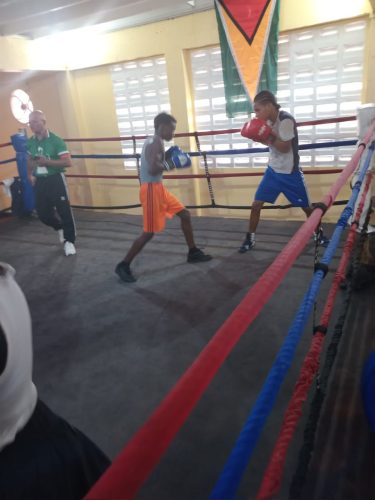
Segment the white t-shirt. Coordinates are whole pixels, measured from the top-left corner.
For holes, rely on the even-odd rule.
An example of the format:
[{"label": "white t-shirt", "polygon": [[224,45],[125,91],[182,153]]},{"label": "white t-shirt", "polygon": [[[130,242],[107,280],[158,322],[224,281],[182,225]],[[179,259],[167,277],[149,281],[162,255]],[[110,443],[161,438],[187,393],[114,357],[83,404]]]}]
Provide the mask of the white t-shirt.
[{"label": "white t-shirt", "polygon": [[[286,153],[281,152],[271,145],[269,147],[270,152],[269,165],[275,172],[285,174],[290,174],[296,166],[296,153],[298,157],[298,141],[294,141],[290,150]],[[297,139],[295,129],[295,123],[291,115],[283,111],[279,111],[279,113],[275,123],[268,122],[277,137],[283,141],[287,141]]]},{"label": "white t-shirt", "polygon": [[24,295],[14,279],[15,270],[10,266],[0,262],[0,324],[5,335],[7,346],[7,358],[5,368],[0,377],[0,450],[14,441],[16,435],[26,424],[30,418],[35,408],[37,400],[37,391],[32,381],[32,349],[31,320],[27,304]]}]

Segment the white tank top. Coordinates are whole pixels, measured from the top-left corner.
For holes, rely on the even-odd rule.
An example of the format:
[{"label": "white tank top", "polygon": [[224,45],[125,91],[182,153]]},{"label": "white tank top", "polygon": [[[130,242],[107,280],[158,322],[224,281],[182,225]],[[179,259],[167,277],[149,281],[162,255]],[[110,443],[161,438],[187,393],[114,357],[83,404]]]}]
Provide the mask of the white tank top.
[{"label": "white tank top", "polygon": [[0,450],[15,440],[17,432],[23,428],[30,418],[34,410],[37,399],[37,392],[32,380],[32,349],[31,320],[27,304],[24,295],[14,279],[15,270],[10,266],[0,262],[0,323],[7,342],[7,359],[4,371],[0,375]]},{"label": "white tank top", "polygon": [[[142,149],[141,157],[140,176],[140,180],[141,184],[148,183],[157,183],[162,181],[163,176],[162,172],[156,175],[152,175],[148,172],[150,167],[146,158],[145,152],[148,145],[152,144],[154,140],[156,140],[155,136],[146,139]],[[156,139],[159,140],[161,139]]]}]

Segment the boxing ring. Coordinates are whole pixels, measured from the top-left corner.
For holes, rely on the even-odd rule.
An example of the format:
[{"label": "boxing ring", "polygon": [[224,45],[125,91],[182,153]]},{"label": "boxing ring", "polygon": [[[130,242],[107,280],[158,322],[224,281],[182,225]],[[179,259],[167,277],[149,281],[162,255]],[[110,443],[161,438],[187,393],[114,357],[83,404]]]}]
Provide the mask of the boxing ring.
[{"label": "boxing ring", "polygon": [[[214,173],[210,170],[207,159],[214,157],[233,155],[254,155],[268,153],[268,147],[255,147],[230,150],[212,150],[208,151],[202,150],[200,138],[206,136],[216,136],[240,133],[240,129],[227,129],[225,130],[185,133],[175,134],[175,138],[194,138],[195,151],[190,151],[189,155],[193,158],[198,158],[202,160],[203,173],[195,173],[164,174],[164,181],[170,180],[199,179],[205,179],[209,196],[209,204],[186,204],[187,208],[194,209],[222,208],[226,209],[249,210],[251,205],[234,205],[218,203],[215,196],[212,180],[216,179],[252,177],[261,177],[264,172],[251,172],[247,171],[226,173]],[[115,160],[124,159],[136,159],[138,174],[113,176],[103,175],[83,175],[82,178],[99,179],[122,179],[138,181],[140,156],[137,152],[137,141],[142,141],[147,137],[139,134],[139,136],[87,139],[68,139],[67,143],[88,142],[116,142],[120,141],[131,142],[133,149],[133,153],[120,155],[91,154],[73,155],[75,159],[111,159]],[[352,146],[356,144],[356,140],[344,140],[300,145],[300,150],[322,149],[339,147]],[[349,122],[357,119],[353,116],[339,118],[299,122],[299,127]],[[140,208],[140,203],[130,205],[106,206],[94,207],[90,206],[76,205],[76,208],[117,209],[125,209]],[[317,169],[305,169],[306,175],[339,173],[341,169],[324,168]],[[266,205],[264,209],[287,209],[293,205]],[[72,175],[71,178],[80,178],[80,175]]]},{"label": "boxing ring", "polygon": [[[198,240],[208,247],[211,235],[217,248],[217,262],[210,263],[206,270],[189,270],[180,265],[182,251],[175,242],[176,224],[166,231],[166,242],[158,241],[150,249],[150,254],[158,248],[173,255],[166,263],[161,258],[153,280],[145,258],[140,263],[147,268],[144,282],[135,290],[121,288],[121,300],[125,299],[124,330],[128,315],[133,315],[132,326],[138,322],[136,333],[143,332],[144,311],[156,307],[155,314],[160,314],[159,305],[163,304],[161,324],[167,333],[164,341],[174,343],[173,334],[182,333],[184,340],[177,345],[190,351],[181,368],[173,363],[174,350],[169,348],[167,359],[172,376],[154,398],[147,386],[133,389],[134,397],[147,400],[143,421],[131,421],[127,443],[110,468],[92,489],[87,498],[131,498],[136,495],[157,498],[234,498],[238,495],[249,498],[302,498],[303,489],[309,480],[308,470],[318,419],[328,387],[328,379],[349,307],[351,290],[338,292],[350,260],[355,264],[356,254],[352,252],[357,236],[357,227],[371,179],[367,171],[373,156],[375,124],[358,145],[352,158],[344,169],[325,169],[339,176],[322,200],[317,200],[312,216],[302,224],[291,222],[262,222],[261,235],[264,227],[277,241],[264,237],[264,244],[257,245],[250,259],[236,254],[237,239],[243,232],[243,221],[196,220]],[[128,219],[122,229],[123,216],[98,213],[96,218],[81,209],[93,208],[107,210],[135,208],[133,204],[113,207],[79,205],[77,222],[83,226],[83,264],[92,270],[95,263],[103,265],[99,252],[124,250],[140,226],[138,218]],[[5,224],[5,251],[11,255],[11,248],[16,241],[21,248],[15,255],[31,306],[40,310],[41,287],[28,282],[30,271],[22,270],[21,252],[33,250],[29,239],[20,237],[20,229],[28,234],[35,232],[43,244],[48,245],[35,223],[13,220]],[[191,208],[225,208],[250,209],[243,205],[230,206],[217,203],[210,179],[222,177],[262,175],[249,172],[211,173],[207,163],[207,155],[226,152],[202,152],[199,146],[199,134],[193,133],[198,149],[190,155],[202,156],[204,173],[187,175],[165,175],[166,179],[205,179],[211,203]],[[325,212],[337,201],[345,207],[336,225],[331,228],[331,242],[324,252],[311,243],[311,234]],[[319,381],[306,424],[306,436],[291,448],[296,457],[301,443],[300,459],[286,465],[287,452],[302,414],[302,405],[319,369]],[[57,261],[48,259],[56,288],[68,291],[74,278],[69,268],[78,265]],[[110,303],[117,292],[107,283],[104,288],[102,300],[105,305],[101,329],[116,310]],[[361,162],[361,171],[349,200],[337,200],[338,194]],[[100,359],[100,375],[105,372],[105,350],[109,345],[98,343],[92,355]],[[48,275],[44,261],[46,256],[32,257],[46,287]],[[107,233],[110,246],[104,249],[93,235],[97,227],[101,227],[99,235]],[[105,273],[101,267],[95,276],[88,275],[89,286],[98,287]],[[267,366],[252,368],[255,380],[246,375],[250,360],[254,364],[267,357]],[[92,300],[98,307],[101,302],[86,290],[81,288],[83,302]],[[336,313],[333,306],[338,293],[346,295],[339,298],[343,310]],[[90,317],[82,317],[76,309],[82,328],[93,323]],[[341,240],[355,209],[355,216],[343,246]],[[40,340],[48,334],[40,317],[36,323],[41,329]],[[229,432],[225,421],[230,422],[231,409],[236,415],[233,428]],[[287,467],[290,487],[282,489],[283,475]],[[199,303],[195,304],[188,291],[199,289]],[[252,148],[238,152],[244,154],[264,152],[266,148]],[[180,317],[175,327],[168,326],[168,315]],[[320,359],[325,340],[329,344],[326,361]],[[182,426],[192,419],[196,426],[183,433]],[[270,431],[269,420],[272,424],[271,438],[264,440],[263,429]],[[277,311],[281,316],[270,326],[269,318]],[[66,340],[77,347],[72,329]],[[335,319],[342,330],[330,334]],[[278,341],[267,347],[266,333]],[[115,178],[138,180],[136,175],[120,175]],[[355,145],[357,141],[339,141],[334,145]],[[277,400],[285,378],[283,403]],[[218,230],[214,235],[206,228],[216,224]],[[119,413],[118,420],[126,420],[129,412]],[[193,319],[196,313],[201,320],[199,329]],[[89,336],[83,333],[78,342],[89,341]],[[127,155],[110,155],[111,159],[124,159]],[[296,354],[302,366],[292,366]],[[186,325],[191,338],[178,328]],[[44,338],[39,355],[47,350]],[[125,242],[119,231],[130,233]],[[81,155],[80,158],[96,158],[100,155]],[[223,381],[224,375],[229,376],[233,385]],[[204,450],[199,440],[214,451]],[[164,479],[159,479],[158,470],[164,471]],[[132,140],[136,151],[136,140],[143,138],[135,136]],[[245,367],[236,372],[236,362]],[[88,175],[89,178],[100,179],[102,175]],[[139,153],[130,156],[139,162]],[[257,442],[266,449],[257,451]],[[285,298],[285,291],[289,293],[291,302]],[[126,346],[121,343],[126,360]],[[251,352],[257,353],[258,359],[251,357]],[[112,383],[119,384],[118,380],[112,376]],[[312,314],[313,325],[307,324]],[[58,344],[65,337],[58,335]],[[208,430],[212,423],[215,433]],[[121,331],[115,331],[117,341]],[[202,405],[199,400],[209,397]],[[139,355],[138,346],[132,350]],[[81,175],[71,174],[72,179]]]},{"label": "boxing ring", "polygon": [[[206,180],[209,202],[202,204],[185,204],[190,209],[206,209],[249,210],[251,205],[226,204],[218,202],[215,196],[214,186],[212,181],[216,179],[241,179],[247,177],[261,177],[263,172],[252,172],[244,168],[234,168],[235,172],[226,173],[220,172],[212,172],[208,164],[208,158],[250,155],[250,156],[263,155],[269,151],[267,147],[255,147],[230,150],[202,150],[200,138],[210,136],[216,136],[232,134],[239,135],[240,129],[227,129],[224,130],[183,133],[174,134],[176,139],[189,138],[193,140],[195,150],[189,152],[190,156],[201,160],[201,168],[198,168],[198,173],[188,173],[168,174],[163,175],[166,182],[173,180]],[[135,185],[139,179],[139,166],[140,162],[139,143],[145,139],[146,135],[137,136],[90,138],[75,138],[65,139],[66,143],[74,145],[78,143],[82,146],[92,143],[98,144],[119,142],[130,143],[133,150],[133,154],[72,154],[72,158],[76,160],[136,160],[137,173],[115,175],[86,173],[82,174],[66,174],[67,178],[72,180],[85,179],[96,179],[99,183],[101,179],[130,181]],[[299,145],[300,151],[318,150],[356,146],[356,139],[329,141]],[[298,123],[298,127],[315,127],[321,125],[338,124],[357,120],[356,116],[345,117],[306,121]],[[140,208],[140,203],[117,205],[87,205],[80,203],[73,204],[73,208],[78,208],[102,210],[126,210]],[[319,168],[304,168],[304,175],[324,175],[341,173],[341,168]],[[293,206],[289,204],[279,205],[271,205],[265,204],[264,210],[288,209]],[[15,162],[15,157],[0,161],[0,166]],[[12,146],[12,142],[0,144],[0,149]],[[335,205],[343,204],[348,200],[336,200]]]}]

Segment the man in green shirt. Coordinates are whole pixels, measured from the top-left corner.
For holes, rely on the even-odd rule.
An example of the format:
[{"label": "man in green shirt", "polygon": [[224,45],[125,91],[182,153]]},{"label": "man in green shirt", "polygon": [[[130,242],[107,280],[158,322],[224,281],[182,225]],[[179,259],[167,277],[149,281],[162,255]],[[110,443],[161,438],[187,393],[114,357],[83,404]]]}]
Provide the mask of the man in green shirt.
[{"label": "man in green shirt", "polygon": [[29,125],[34,135],[28,139],[27,147],[28,151],[28,170],[30,182],[34,185],[36,209],[39,219],[45,224],[58,231],[60,242],[64,244],[64,251],[66,256],[76,254],[75,244],[75,225],[69,201],[64,173],[65,169],[72,166],[70,154],[63,140],[48,130],[46,126],[46,119],[43,111],[33,111],[29,117]]}]

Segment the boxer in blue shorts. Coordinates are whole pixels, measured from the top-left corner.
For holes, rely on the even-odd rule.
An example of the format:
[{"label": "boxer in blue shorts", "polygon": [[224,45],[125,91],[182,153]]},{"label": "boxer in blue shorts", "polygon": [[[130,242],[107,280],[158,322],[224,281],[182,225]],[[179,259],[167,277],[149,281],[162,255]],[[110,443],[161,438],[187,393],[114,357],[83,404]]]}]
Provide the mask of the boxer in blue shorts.
[{"label": "boxer in blue shorts", "polygon": [[[274,95],[268,91],[262,91],[254,98],[254,111],[257,117],[245,125],[241,132],[244,136],[268,146],[270,151],[269,164],[256,192],[252,207],[249,223],[249,230],[242,245],[239,249],[239,253],[244,253],[255,246],[255,234],[260,218],[260,212],[265,202],[273,204],[281,193],[286,197],[293,206],[301,207],[307,217],[312,213],[303,174],[299,166],[298,141],[298,136],[296,124],[294,117],[285,111],[281,110]],[[315,233],[320,244],[326,246],[329,241],[323,234],[321,228]]]}]

